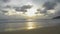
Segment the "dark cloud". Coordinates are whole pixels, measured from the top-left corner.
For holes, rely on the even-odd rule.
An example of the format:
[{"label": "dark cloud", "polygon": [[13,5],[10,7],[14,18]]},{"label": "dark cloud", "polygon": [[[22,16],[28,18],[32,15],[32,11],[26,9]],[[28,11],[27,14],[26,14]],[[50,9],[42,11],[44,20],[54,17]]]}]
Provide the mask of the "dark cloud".
[{"label": "dark cloud", "polygon": [[56,3],[54,2],[45,2],[43,6],[44,7],[48,10],[54,9],[54,8],[56,5]]},{"label": "dark cloud", "polygon": [[25,13],[26,12],[28,11],[26,9],[22,9],[18,7],[14,9],[16,10],[16,11]]},{"label": "dark cloud", "polygon": [[33,7],[30,5],[25,5],[21,7],[16,7],[15,11],[16,9],[16,11],[27,12],[26,8],[27,9],[29,9]]},{"label": "dark cloud", "polygon": [[28,11],[24,9],[25,10],[21,9],[15,9],[16,11],[23,12],[24,13]]},{"label": "dark cloud", "polygon": [[10,0],[1,0],[4,2],[10,2]]},{"label": "dark cloud", "polygon": [[32,8],[32,5],[25,5],[20,8],[22,9],[25,10],[23,9],[28,9]]},{"label": "dark cloud", "polygon": [[4,7],[5,6],[11,1],[9,0],[0,0],[0,7]]},{"label": "dark cloud", "polygon": [[54,1],[60,3],[60,0],[56,0]]},{"label": "dark cloud", "polygon": [[0,9],[0,13],[4,14],[9,12],[6,10]]},{"label": "dark cloud", "polygon": [[[32,5],[25,5],[26,3],[29,4],[27,3],[28,1],[27,0],[24,1],[25,0],[21,1],[21,0],[15,0],[15,1],[13,0],[12,1],[11,0],[0,0],[0,4],[1,6],[4,7],[4,4],[6,6],[5,8],[8,8],[11,9],[11,8],[17,11],[22,12],[24,13],[27,12],[27,9],[31,9],[33,6]],[[38,13],[47,15],[46,14],[49,14],[47,13],[47,10],[52,10],[52,9],[54,10],[57,5],[57,3],[60,3],[60,0],[31,0],[34,5],[36,5],[38,7],[42,5],[42,8],[41,9],[39,8],[37,9],[38,12],[37,12],[37,15]],[[9,12],[5,10],[0,10],[3,14]],[[60,11],[56,11],[56,14],[55,15],[60,15]],[[60,9],[60,6],[59,9]],[[15,4],[17,4],[15,5]],[[18,7],[17,6],[18,5]],[[20,7],[20,6],[22,6]],[[0,7],[2,9],[2,8]],[[11,1],[11,2],[10,2]],[[7,5],[7,6],[6,5]],[[4,16],[3,16],[4,17]]]},{"label": "dark cloud", "polygon": [[42,6],[42,8],[41,9],[37,9],[37,11],[43,14],[48,14],[47,11],[48,10],[56,9],[55,8],[57,5],[57,3],[52,1],[46,1]]},{"label": "dark cloud", "polygon": [[9,11],[6,11],[2,10],[3,13],[7,13]]},{"label": "dark cloud", "polygon": [[5,3],[10,2],[10,0],[0,0],[0,2]]},{"label": "dark cloud", "polygon": [[60,16],[60,10],[56,10],[54,16],[57,17],[55,16]]},{"label": "dark cloud", "polygon": [[36,13],[45,14],[47,13],[47,10],[44,8],[40,9],[37,9],[38,12]]}]

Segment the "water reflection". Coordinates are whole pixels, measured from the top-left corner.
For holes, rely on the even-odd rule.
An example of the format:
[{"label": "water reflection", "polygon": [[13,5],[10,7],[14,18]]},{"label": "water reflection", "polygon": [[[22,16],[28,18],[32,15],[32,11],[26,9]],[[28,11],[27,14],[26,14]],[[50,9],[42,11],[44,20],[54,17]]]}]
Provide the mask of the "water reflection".
[{"label": "water reflection", "polygon": [[25,29],[29,30],[37,28],[37,23],[35,22],[27,22],[23,23],[10,23],[6,24],[5,28],[6,26],[5,31],[13,31]]},{"label": "water reflection", "polygon": [[36,23],[34,22],[27,22],[27,29],[35,29],[36,27]]},{"label": "water reflection", "polygon": [[33,22],[29,21],[27,22],[23,22],[17,23],[19,22],[15,23],[8,23],[2,24],[0,28],[1,30],[0,31],[11,31],[22,30],[24,29],[29,30],[33,29],[40,28],[43,26],[42,22]]},{"label": "water reflection", "polygon": [[60,23],[60,21],[58,20],[38,20],[38,22],[34,21],[32,20],[34,19],[29,19],[26,21],[13,23],[8,22],[10,23],[0,23],[0,32],[3,31],[13,31],[20,30],[24,29],[29,30],[37,28],[47,27],[52,26],[54,26]]},{"label": "water reflection", "polygon": [[14,31],[23,29],[25,27],[25,23],[6,23],[5,26],[6,24],[5,29],[5,31]]}]

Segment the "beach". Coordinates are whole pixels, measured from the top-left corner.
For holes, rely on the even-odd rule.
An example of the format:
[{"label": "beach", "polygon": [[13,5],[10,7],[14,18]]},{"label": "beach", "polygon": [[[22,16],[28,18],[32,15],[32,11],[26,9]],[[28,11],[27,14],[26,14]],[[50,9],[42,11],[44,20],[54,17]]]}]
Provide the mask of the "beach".
[{"label": "beach", "polygon": [[28,22],[30,21],[26,22],[26,21],[14,23],[1,23],[0,26],[0,34],[60,34],[60,20],[37,20],[34,22],[35,21]]}]

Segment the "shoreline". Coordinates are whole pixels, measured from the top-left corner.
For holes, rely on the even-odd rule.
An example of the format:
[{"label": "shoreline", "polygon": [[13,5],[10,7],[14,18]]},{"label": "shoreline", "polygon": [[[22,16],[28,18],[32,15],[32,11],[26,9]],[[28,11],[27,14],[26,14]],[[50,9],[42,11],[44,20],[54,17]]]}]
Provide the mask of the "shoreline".
[{"label": "shoreline", "polygon": [[56,25],[58,26],[46,27],[40,28],[28,30],[21,30],[17,31],[5,32],[0,32],[0,34],[60,34],[60,25]]}]

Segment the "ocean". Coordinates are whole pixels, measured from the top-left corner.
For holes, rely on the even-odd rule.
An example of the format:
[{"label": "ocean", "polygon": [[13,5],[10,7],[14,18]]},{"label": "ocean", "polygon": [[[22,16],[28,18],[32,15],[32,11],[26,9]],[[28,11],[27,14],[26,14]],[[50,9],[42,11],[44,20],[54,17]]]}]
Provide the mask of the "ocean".
[{"label": "ocean", "polygon": [[29,30],[39,28],[47,27],[56,26],[60,24],[60,19],[39,19],[37,20],[33,20],[29,21],[23,20],[14,20],[8,21],[10,20],[6,21],[8,20],[0,20],[0,32],[12,31],[25,30]]}]

